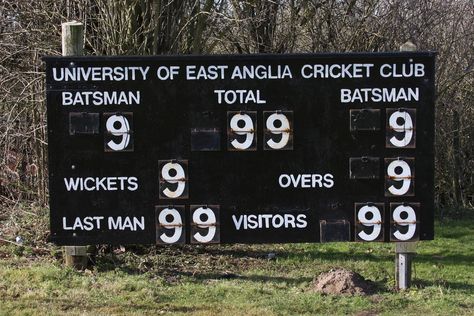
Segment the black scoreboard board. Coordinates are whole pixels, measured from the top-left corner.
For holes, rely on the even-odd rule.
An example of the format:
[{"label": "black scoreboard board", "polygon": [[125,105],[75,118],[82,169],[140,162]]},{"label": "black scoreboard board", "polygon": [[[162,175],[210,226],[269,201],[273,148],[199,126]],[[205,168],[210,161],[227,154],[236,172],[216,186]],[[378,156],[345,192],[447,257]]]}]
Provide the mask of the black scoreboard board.
[{"label": "black scoreboard board", "polygon": [[434,171],[434,52],[411,52],[407,53],[382,53],[270,55],[155,56],[151,57],[46,57],[46,66],[51,224],[51,241],[63,245],[97,244],[261,243],[356,241],[408,241],[433,239]]}]

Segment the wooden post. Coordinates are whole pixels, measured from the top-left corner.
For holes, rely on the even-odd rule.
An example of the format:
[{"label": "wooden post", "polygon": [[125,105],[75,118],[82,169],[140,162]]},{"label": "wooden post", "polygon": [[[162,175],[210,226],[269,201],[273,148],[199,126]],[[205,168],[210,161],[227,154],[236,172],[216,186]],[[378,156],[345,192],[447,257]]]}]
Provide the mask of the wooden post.
[{"label": "wooden post", "polygon": [[416,51],[417,49],[416,45],[410,41],[406,41],[403,45],[400,46],[400,51],[403,52],[407,52]]},{"label": "wooden post", "polygon": [[[403,290],[409,288],[411,283],[412,259],[416,252],[416,242],[397,242],[395,246],[395,269],[396,287]],[[401,52],[417,51],[417,46],[410,41],[408,41],[399,47]]]},{"label": "wooden post", "polygon": [[62,56],[83,56],[84,38],[84,27],[82,23],[74,21],[62,23]]},{"label": "wooden post", "polygon": [[[83,55],[84,39],[84,27],[82,23],[74,21],[62,23],[62,56],[79,56]],[[64,246],[65,265],[80,270],[86,269],[88,261],[87,250],[87,246]]]}]

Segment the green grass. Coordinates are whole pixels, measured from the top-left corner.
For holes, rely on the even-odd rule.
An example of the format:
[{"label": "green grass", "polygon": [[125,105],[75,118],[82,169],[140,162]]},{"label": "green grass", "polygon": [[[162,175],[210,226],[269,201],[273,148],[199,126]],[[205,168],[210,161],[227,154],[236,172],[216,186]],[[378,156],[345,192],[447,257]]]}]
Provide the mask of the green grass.
[{"label": "green grass", "polygon": [[[187,247],[146,249],[138,246],[116,255],[107,247],[101,248],[94,267],[82,273],[63,267],[56,248],[41,251],[27,246],[4,245],[0,247],[0,314],[43,315],[117,314],[138,315],[182,314],[209,315],[312,315],[316,314],[393,315],[474,315],[474,220],[462,221],[451,220],[436,225],[436,241],[420,242],[414,262],[414,285],[409,291],[394,291],[394,246],[389,244],[345,243],[319,244]],[[348,268],[377,283],[378,293],[366,296],[324,296],[311,291],[312,280],[315,276],[334,267]],[[276,260],[268,260],[265,255],[271,252],[276,253]]]}]

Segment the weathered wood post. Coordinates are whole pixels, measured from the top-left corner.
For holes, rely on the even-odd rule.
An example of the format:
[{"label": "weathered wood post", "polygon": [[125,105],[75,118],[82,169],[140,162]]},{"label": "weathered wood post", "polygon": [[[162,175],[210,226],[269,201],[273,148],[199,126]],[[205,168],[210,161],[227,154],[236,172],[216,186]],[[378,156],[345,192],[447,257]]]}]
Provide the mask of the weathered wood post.
[{"label": "weathered wood post", "polygon": [[[416,252],[416,242],[397,242],[395,246],[395,269],[396,287],[399,289],[406,289],[410,287],[411,283],[412,259]],[[408,41],[400,46],[400,51],[405,52],[416,51],[417,49],[416,45],[411,42],[412,41]]]},{"label": "weathered wood post", "polygon": [[[74,21],[62,23],[62,56],[78,56],[83,55],[84,39],[84,27],[82,23]],[[87,267],[88,259],[86,246],[64,246],[65,262],[66,266],[72,267],[79,270],[83,270]]]}]

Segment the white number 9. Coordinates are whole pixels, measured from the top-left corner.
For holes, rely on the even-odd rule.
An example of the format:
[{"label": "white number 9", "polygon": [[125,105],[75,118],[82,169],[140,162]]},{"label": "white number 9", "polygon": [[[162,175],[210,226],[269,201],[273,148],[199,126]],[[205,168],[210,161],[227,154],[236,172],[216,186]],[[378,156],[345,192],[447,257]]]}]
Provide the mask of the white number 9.
[{"label": "white number 9", "polygon": [[[170,236],[166,235],[166,233],[161,233],[160,238],[164,243],[168,243],[170,244],[175,243],[179,241],[181,237],[183,229],[182,226],[182,219],[180,213],[176,209],[172,208],[165,208],[160,212],[158,220],[160,225],[167,229],[174,229],[174,233]],[[167,217],[171,216],[173,220],[168,221]]]},{"label": "white number 9", "polygon": [[[407,193],[410,187],[411,181],[411,175],[412,175],[410,167],[406,161],[400,160],[394,160],[388,165],[387,170],[388,177],[394,181],[402,182],[400,189],[392,185],[388,188],[389,192],[394,195],[403,195]],[[401,168],[401,172],[399,173],[396,172],[397,168]]]},{"label": "white number 9", "polygon": [[[214,212],[209,208],[203,207],[199,207],[193,212],[192,219],[193,223],[199,228],[208,229],[207,235],[203,235],[199,232],[195,233],[193,236],[195,240],[201,243],[207,243],[213,240],[216,233],[216,217]],[[206,220],[204,221],[200,219],[202,215],[206,215]]]},{"label": "white number 9", "polygon": [[[231,142],[232,146],[237,149],[243,150],[247,149],[252,145],[254,138],[254,125],[252,119],[248,114],[244,114],[238,113],[233,116],[230,121],[230,127],[233,132],[238,135],[245,135],[246,137],[242,143],[235,139]],[[240,121],[244,122],[244,127],[239,127],[238,124]]]},{"label": "white number 9", "polygon": [[[108,147],[113,150],[116,151],[124,150],[129,144],[130,140],[130,126],[127,118],[121,115],[112,115],[107,119],[106,124],[106,128],[109,133],[114,136],[121,136],[122,140],[118,143],[112,140],[110,140],[107,144]],[[120,127],[116,128],[116,124],[120,124]]]},{"label": "white number 9", "polygon": [[[396,132],[400,133],[404,133],[403,139],[399,140],[395,136],[391,137],[389,141],[393,145],[397,147],[404,147],[408,145],[411,141],[413,136],[413,122],[411,117],[409,113],[403,110],[399,110],[391,114],[389,118],[389,126]],[[402,119],[404,123],[400,124],[398,123],[398,119]]]},{"label": "white number 9", "polygon": [[[272,139],[268,140],[267,143],[272,149],[280,149],[284,148],[287,144],[289,140],[290,136],[290,123],[287,117],[283,114],[275,113],[270,115],[267,119],[266,123],[266,127],[272,134],[279,135],[281,134],[281,140],[278,142],[276,142]],[[282,125],[278,127],[275,126],[275,121],[279,121]]]},{"label": "white number 9", "polygon": [[[408,226],[407,232],[403,234],[398,230],[393,234],[396,239],[403,241],[410,240],[414,235],[416,231],[416,214],[414,210],[411,206],[400,205],[394,209],[393,214],[393,220],[396,225],[403,226]],[[402,219],[401,214],[406,214],[406,217]]]},{"label": "white number 9", "polygon": [[[169,162],[162,167],[161,173],[163,180],[169,183],[173,184],[177,184],[177,188],[173,191],[168,188],[163,189],[163,194],[170,198],[176,198],[180,197],[183,193],[186,185],[185,172],[182,166],[179,163]],[[173,177],[170,173],[171,170],[174,170],[175,174]]]},{"label": "white number 9", "polygon": [[[357,216],[360,223],[364,226],[373,228],[371,233],[368,234],[363,230],[357,234],[363,240],[368,241],[372,241],[378,238],[381,232],[382,228],[382,219],[380,210],[375,206],[366,205],[359,209]],[[367,215],[369,212],[373,216],[368,220]]]}]

